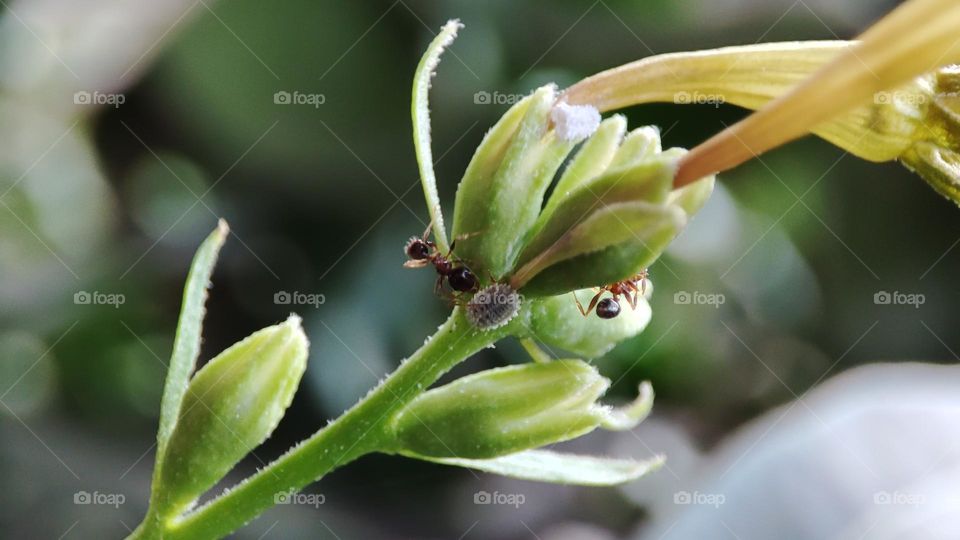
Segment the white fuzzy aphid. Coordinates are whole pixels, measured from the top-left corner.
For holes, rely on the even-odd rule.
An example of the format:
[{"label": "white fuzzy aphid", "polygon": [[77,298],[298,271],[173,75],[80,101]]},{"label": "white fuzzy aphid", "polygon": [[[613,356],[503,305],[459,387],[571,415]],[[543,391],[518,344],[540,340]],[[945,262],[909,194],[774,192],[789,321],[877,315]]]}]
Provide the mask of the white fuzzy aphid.
[{"label": "white fuzzy aphid", "polygon": [[555,133],[560,140],[567,141],[579,141],[591,136],[597,129],[601,120],[600,112],[591,105],[570,105],[560,100],[553,108],[551,112],[551,119],[555,127]]}]

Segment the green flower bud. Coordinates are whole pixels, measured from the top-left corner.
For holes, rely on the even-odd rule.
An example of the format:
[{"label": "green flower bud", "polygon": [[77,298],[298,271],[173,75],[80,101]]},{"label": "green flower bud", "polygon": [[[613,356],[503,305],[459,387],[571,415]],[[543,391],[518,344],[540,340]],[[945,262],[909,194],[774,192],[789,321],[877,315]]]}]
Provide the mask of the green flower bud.
[{"label": "green flower bud", "polygon": [[216,483],[248,453],[263,442],[274,430],[292,399],[306,366],[308,343],[298,316],[292,315],[286,322],[260,330],[225,350],[197,372],[187,388],[176,424],[167,445],[160,473],[158,492],[162,494],[161,508],[180,510],[188,506]]},{"label": "green flower bud", "polygon": [[[636,130],[626,137],[604,169],[596,168],[592,178],[578,180],[576,188],[554,194],[518,261],[518,268],[510,279],[513,287],[528,296],[555,295],[582,288],[605,285],[629,278],[651,265],[707,199],[712,190],[714,180],[712,176],[679,189],[671,189],[677,164],[684,151],[676,148],[660,152],[659,132],[649,127]],[[588,150],[591,139],[580,153]]]},{"label": "green flower bud", "polygon": [[610,384],[592,366],[577,360],[562,360],[548,363],[531,363],[490,370],[467,376],[447,385],[424,393],[399,412],[392,423],[401,451],[431,457],[488,458],[520,451],[577,437],[596,428],[604,418],[604,411],[596,402]]},{"label": "green flower bud", "polygon": [[[554,86],[544,86],[513,107],[483,141],[461,182],[455,204],[453,235],[468,235],[457,243],[457,252],[460,257],[471,262],[477,275],[490,274],[499,280],[511,269],[530,229],[536,221],[543,204],[543,198],[561,164],[576,142],[562,139],[549,126],[549,118],[556,99]],[[524,114],[521,122],[515,123],[516,114],[522,110]]]},{"label": "green flower bud", "polygon": [[553,348],[558,348],[586,358],[595,358],[603,355],[621,341],[639,334],[651,320],[651,309],[645,298],[639,296],[637,307],[633,308],[625,303],[619,317],[612,319],[602,319],[593,315],[584,317],[577,307],[571,294],[576,294],[584,307],[597,292],[591,289],[557,296],[538,298],[531,302],[529,324],[530,333],[536,340]]},{"label": "green flower bud", "polygon": [[[617,411],[599,404],[597,400],[609,386],[610,381],[600,375],[594,367],[579,360],[560,360],[546,363],[529,363],[490,370],[467,376],[449,384],[422,394],[401,410],[391,421],[391,429],[396,439],[397,452],[414,457],[429,458],[459,458],[482,459],[509,454],[575,438],[601,426],[622,429],[627,428],[634,417],[638,422],[650,408],[633,406]],[[643,396],[647,402],[653,397],[648,393]]]}]

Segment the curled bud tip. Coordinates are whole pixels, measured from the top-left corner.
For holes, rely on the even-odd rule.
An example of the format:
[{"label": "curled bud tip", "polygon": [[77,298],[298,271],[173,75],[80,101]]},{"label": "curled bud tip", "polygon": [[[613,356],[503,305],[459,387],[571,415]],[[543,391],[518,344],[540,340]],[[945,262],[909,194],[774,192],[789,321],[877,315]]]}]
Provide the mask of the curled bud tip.
[{"label": "curled bud tip", "polygon": [[560,140],[571,142],[580,140],[590,137],[598,129],[601,119],[599,111],[591,105],[570,105],[562,101],[555,105],[550,114],[551,120],[555,126],[555,133]]},{"label": "curled bud tip", "polygon": [[654,394],[652,386],[649,381],[645,381],[640,384],[638,397],[630,404],[621,408],[614,408],[608,411],[607,415],[601,424],[604,429],[615,431],[623,431],[631,429],[640,423],[648,416],[652,409],[654,398]]}]

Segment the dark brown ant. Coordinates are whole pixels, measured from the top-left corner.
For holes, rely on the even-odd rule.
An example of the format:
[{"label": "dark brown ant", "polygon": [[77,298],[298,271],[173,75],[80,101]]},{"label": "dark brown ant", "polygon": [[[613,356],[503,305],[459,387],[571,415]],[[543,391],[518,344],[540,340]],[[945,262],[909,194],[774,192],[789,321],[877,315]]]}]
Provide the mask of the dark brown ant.
[{"label": "dark brown ant", "polygon": [[451,258],[457,239],[465,238],[470,235],[462,235],[455,238],[446,254],[440,253],[435,242],[428,240],[430,229],[429,225],[421,237],[412,237],[405,246],[405,253],[409,259],[403,265],[408,268],[420,268],[432,264],[439,275],[434,288],[435,293],[440,294],[445,277],[451,289],[460,293],[473,292],[479,289],[479,281],[474,273],[460,262]]},{"label": "dark brown ant", "polygon": [[[617,317],[621,311],[620,296],[624,296],[634,310],[638,302],[638,296],[645,294],[649,272],[645,269],[631,278],[601,287],[585,310],[574,293],[574,296],[577,306],[581,313],[586,316],[595,309],[597,316],[602,319],[611,319]],[[600,299],[605,292],[609,292],[613,297]]]}]

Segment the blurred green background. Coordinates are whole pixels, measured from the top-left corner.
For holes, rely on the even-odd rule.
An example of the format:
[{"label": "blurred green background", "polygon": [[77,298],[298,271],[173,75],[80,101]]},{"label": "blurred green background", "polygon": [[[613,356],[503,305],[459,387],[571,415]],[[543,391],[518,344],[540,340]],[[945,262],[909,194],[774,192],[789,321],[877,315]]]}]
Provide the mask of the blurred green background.
[{"label": "blurred green background", "polygon": [[[303,315],[311,342],[310,366],[291,409],[275,435],[230,477],[240,479],[347,408],[433,332],[449,308],[432,294],[433,272],[401,269],[405,239],[422,231],[427,219],[413,154],[409,109],[411,77],[425,45],[445,20],[459,17],[466,26],[441,65],[432,89],[434,149],[441,194],[449,204],[473,150],[513,97],[551,80],[564,86],[594,72],[655,53],[778,40],[850,38],[892,7],[895,2],[682,1],[345,2],[161,1],[142,6],[31,0],[6,4],[0,23],[0,401],[0,474],[9,488],[0,493],[0,529],[7,538],[118,538],[137,524],[145,509],[161,388],[187,267],[194,250],[222,215],[233,229],[215,275],[205,330],[203,359],[293,310]],[[597,362],[615,382],[614,397],[629,398],[640,380],[651,379],[658,393],[656,416],[688,432],[698,448],[708,448],[744,422],[852,366],[880,360],[956,361],[960,338],[950,317],[958,291],[960,212],[900,166],[862,162],[818,139],[806,138],[724,175],[712,201],[652,271],[654,320],[647,330]],[[321,507],[277,506],[235,537],[254,538],[605,538],[626,534],[644,520],[644,509],[616,489],[563,488],[511,481],[394,458],[371,456],[309,488],[325,497]],[[665,146],[691,147],[746,114],[731,106],[663,104],[626,110],[631,126],[660,125]],[[465,364],[461,373],[524,359],[517,343],[504,343]],[[524,492],[527,501],[521,508],[474,505],[475,492]],[[123,493],[120,506],[74,504],[77,493]],[[277,304],[274,296],[282,292],[324,295],[322,306]],[[876,293],[923,294],[921,306],[877,304]],[[278,92],[317,97],[322,104],[284,103]],[[611,440],[599,436],[574,446],[604,452]],[[634,436],[630,452],[645,458],[652,448]]]}]

